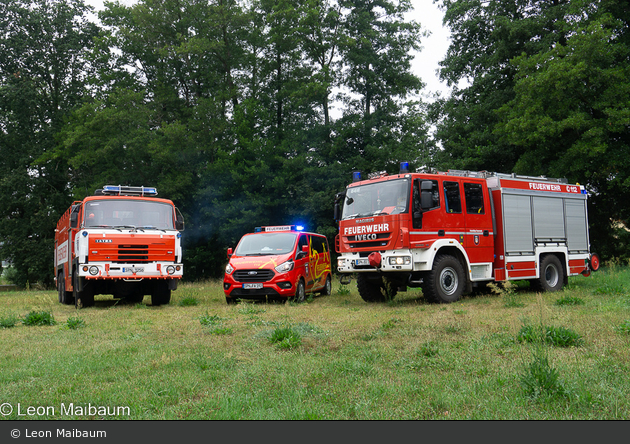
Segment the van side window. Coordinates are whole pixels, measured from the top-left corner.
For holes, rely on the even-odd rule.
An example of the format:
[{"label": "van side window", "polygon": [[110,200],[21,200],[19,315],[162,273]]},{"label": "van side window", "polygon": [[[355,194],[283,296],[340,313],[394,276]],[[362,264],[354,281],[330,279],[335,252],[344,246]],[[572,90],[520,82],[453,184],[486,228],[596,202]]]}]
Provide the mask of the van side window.
[{"label": "van side window", "polygon": [[297,250],[296,254],[298,254],[302,251],[302,247],[305,245],[309,246],[308,245],[308,239],[307,241],[308,236],[304,234],[302,235],[300,235],[298,242]]},{"label": "van side window", "polygon": [[445,202],[445,208],[447,213],[460,213],[462,212],[460,192],[459,189],[459,182],[450,182],[444,181],[443,186],[444,190]]},{"label": "van side window", "polygon": [[484,202],[483,195],[483,189],[481,184],[475,183],[463,183],[464,190],[466,203],[466,212],[469,214],[485,214]]},{"label": "van side window", "polygon": [[325,238],[317,236],[311,236],[311,249],[314,255],[315,254],[319,254],[323,253],[327,251],[327,249],[325,245]]}]

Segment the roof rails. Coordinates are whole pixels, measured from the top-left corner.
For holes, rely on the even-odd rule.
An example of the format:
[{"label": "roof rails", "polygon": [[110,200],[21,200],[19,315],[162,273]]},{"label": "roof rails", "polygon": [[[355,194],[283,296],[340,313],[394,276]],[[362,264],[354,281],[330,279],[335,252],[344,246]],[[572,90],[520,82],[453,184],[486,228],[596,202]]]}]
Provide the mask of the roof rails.
[{"label": "roof rails", "polygon": [[131,196],[157,196],[157,192],[156,188],[152,187],[146,187],[142,186],[138,187],[130,186],[120,186],[107,185],[100,189],[95,190],[95,195],[108,195]]},{"label": "roof rails", "polygon": [[518,175],[514,173],[509,174],[483,171],[454,170],[448,170],[447,174],[450,175],[468,177],[477,177],[481,178],[496,177],[500,179],[517,179],[530,180],[542,182],[563,183],[568,183],[567,178],[548,178],[545,176],[534,176]]}]

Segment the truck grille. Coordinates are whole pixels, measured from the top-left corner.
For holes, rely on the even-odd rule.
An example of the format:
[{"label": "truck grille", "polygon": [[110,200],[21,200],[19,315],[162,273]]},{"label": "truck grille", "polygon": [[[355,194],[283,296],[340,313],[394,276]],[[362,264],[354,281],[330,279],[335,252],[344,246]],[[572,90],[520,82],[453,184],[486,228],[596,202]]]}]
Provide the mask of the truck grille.
[{"label": "truck grille", "polygon": [[122,262],[131,263],[145,263],[149,261],[149,245],[118,245],[118,261]]},{"label": "truck grille", "polygon": [[391,237],[391,233],[380,233],[376,235],[376,239],[363,240],[357,240],[358,236],[350,236],[346,238],[349,243],[349,247],[352,249],[360,248],[364,248],[381,249],[389,244]]},{"label": "truck grille", "polygon": [[274,277],[274,273],[272,270],[262,269],[257,270],[239,270],[235,271],[233,277],[238,282],[265,282],[270,280]]}]

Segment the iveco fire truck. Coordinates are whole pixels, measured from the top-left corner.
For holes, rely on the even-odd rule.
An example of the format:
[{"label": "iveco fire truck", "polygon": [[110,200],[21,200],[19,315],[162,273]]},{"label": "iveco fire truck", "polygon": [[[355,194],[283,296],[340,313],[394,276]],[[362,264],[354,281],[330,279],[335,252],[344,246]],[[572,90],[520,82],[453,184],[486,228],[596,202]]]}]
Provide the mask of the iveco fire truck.
[{"label": "iveco fire truck", "polygon": [[59,301],[64,304],[75,304],[76,308],[94,306],[94,296],[100,294],[111,294],[116,298],[123,298],[131,302],[141,302],[146,294],[151,295],[152,305],[169,304],[171,296],[183,274],[181,236],[184,226],[183,217],[171,200],[157,198],[157,189],[148,187],[111,186],[107,185],[82,201],[75,201],[59,220],[55,232],[54,272],[57,285]]},{"label": "iveco fire truck", "polygon": [[568,276],[582,274],[587,276],[599,267],[599,257],[590,251],[586,199],[586,191],[578,184],[568,184],[566,180],[483,172],[457,171],[426,173],[410,173],[408,163],[402,162],[399,174],[375,173],[363,181],[359,172],[355,172],[353,181],[336,199],[334,216],[340,226],[335,242],[338,259],[337,268],[343,284],[349,283],[352,276],[356,276],[358,290],[364,301],[379,301],[393,298],[398,291],[405,291],[409,287],[421,287],[426,299],[439,303],[455,302],[478,285],[493,281],[528,280],[537,289],[544,291],[558,291],[567,283]]}]

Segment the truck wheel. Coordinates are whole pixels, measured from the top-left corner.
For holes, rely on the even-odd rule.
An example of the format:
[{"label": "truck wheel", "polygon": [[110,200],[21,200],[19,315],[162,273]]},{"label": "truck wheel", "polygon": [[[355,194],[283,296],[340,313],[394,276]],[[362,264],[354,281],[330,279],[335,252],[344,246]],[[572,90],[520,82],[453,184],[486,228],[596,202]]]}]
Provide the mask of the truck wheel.
[{"label": "truck wheel", "polygon": [[171,291],[168,286],[168,281],[157,281],[154,286],[151,295],[151,302],[152,306],[166,305],[170,303],[171,295]]},{"label": "truck wheel", "polygon": [[455,302],[461,298],[465,287],[465,279],[464,270],[459,260],[451,255],[438,255],[434,262],[432,271],[429,273],[425,283],[422,288],[424,294],[426,298],[434,302],[441,303],[450,303]]},{"label": "truck wheel", "polygon": [[83,291],[78,291],[79,285],[79,277],[77,273],[73,273],[73,296],[76,309],[77,308],[83,308],[90,307],[94,305],[94,295],[89,285],[84,287]]},{"label": "truck wheel", "polygon": [[297,286],[295,294],[291,300],[294,302],[300,303],[304,302],[306,298],[305,287],[304,280],[300,279]]},{"label": "truck wheel", "polygon": [[321,291],[320,292],[321,295],[331,295],[332,291],[332,286],[331,277],[329,274],[326,279],[326,281],[325,285]]},{"label": "truck wheel", "polygon": [[394,299],[397,293],[397,286],[388,278],[380,276],[374,277],[367,276],[364,272],[357,275],[357,288],[362,299],[367,302],[382,302]]},{"label": "truck wheel", "polygon": [[562,290],[564,283],[564,271],[561,263],[557,256],[550,254],[544,256],[540,264],[540,277],[537,284],[542,291],[552,292]]},{"label": "truck wheel", "polygon": [[59,302],[65,305],[70,305],[74,304],[74,300],[73,293],[66,291],[65,280],[63,273],[59,273],[57,281],[58,292]]}]

